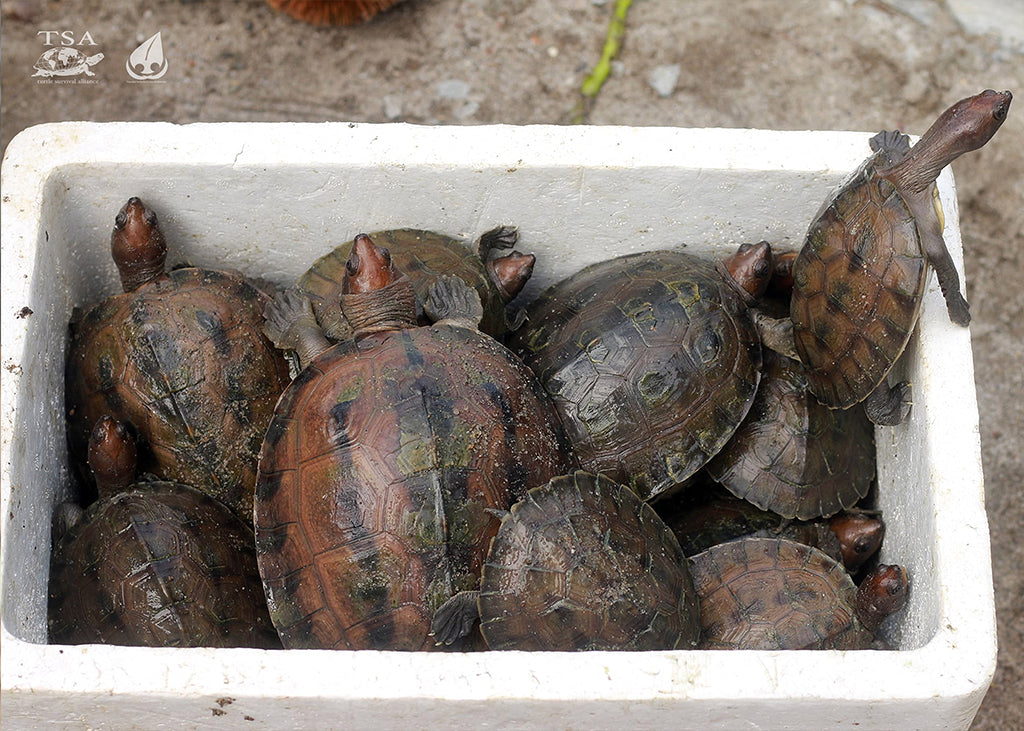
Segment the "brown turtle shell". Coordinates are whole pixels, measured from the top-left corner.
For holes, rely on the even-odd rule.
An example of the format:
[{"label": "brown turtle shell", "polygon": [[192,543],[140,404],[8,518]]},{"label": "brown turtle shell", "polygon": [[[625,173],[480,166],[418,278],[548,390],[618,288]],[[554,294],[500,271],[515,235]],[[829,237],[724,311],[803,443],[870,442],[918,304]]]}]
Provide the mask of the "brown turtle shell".
[{"label": "brown turtle shell", "polygon": [[526,324],[510,336],[509,345],[534,370],[558,410],[583,469],[600,474],[626,485],[646,499],[681,484],[722,448],[746,415],[760,381],[761,343],[745,300],[723,278],[712,261],[682,251],[668,250],[633,254],[594,264],[549,288],[527,307]]},{"label": "brown turtle shell", "polygon": [[490,649],[567,651],[586,650],[651,650],[694,649],[699,633],[699,608],[687,562],[673,534],[650,506],[629,489],[600,476],[577,471],[530,490],[525,499],[515,504],[498,529],[484,565],[478,601],[482,633]]},{"label": "brown turtle shell", "polygon": [[[421,310],[432,284],[442,275],[459,276],[478,292],[484,309],[484,315],[479,327],[481,331],[501,339],[507,331],[506,301],[489,275],[483,260],[464,242],[449,236],[431,231],[411,228],[401,228],[370,233],[369,237],[378,245],[388,249],[396,268],[410,278],[416,294],[419,324],[431,324]],[[312,300],[314,314],[326,337],[337,342],[352,336],[352,331],[341,310],[339,297],[348,259],[352,249],[352,243],[348,242],[337,247],[320,258],[297,281],[296,288]]]},{"label": "brown turtle shell", "polygon": [[53,549],[49,590],[49,617],[50,641],[60,644],[98,643],[166,647],[281,647],[269,617],[256,564],[253,531],[222,504],[188,486],[170,482],[138,483],[125,491],[94,503]]},{"label": "brown turtle shell", "polygon": [[716,545],[690,559],[690,566],[701,607],[701,649],[865,649],[871,644],[874,635],[858,619],[855,609],[857,588],[843,566],[817,549],[787,539],[750,537]]},{"label": "brown turtle shell", "polygon": [[440,324],[370,333],[335,345],[314,358],[283,394],[267,434],[261,458],[255,510],[257,553],[272,618],[286,647],[355,649],[434,650],[429,624],[437,607],[455,593],[476,588],[487,547],[500,521],[490,510],[504,510],[530,488],[574,467],[550,404],[530,372],[508,351],[490,337],[464,327]]},{"label": "brown turtle shell", "polygon": [[750,411],[728,443],[707,465],[708,473],[735,495],[761,508],[787,518],[807,519],[830,516],[854,505],[867,494],[875,475],[874,427],[861,408],[842,410],[831,409],[821,404],[808,390],[805,369],[794,360],[767,350],[763,376]]},{"label": "brown turtle shell", "polygon": [[927,265],[915,219],[894,184],[875,175],[877,168],[889,159],[883,148],[871,157],[837,190],[811,223],[803,246],[793,266],[794,288],[790,306],[797,351],[806,367],[810,390],[827,406],[845,409],[865,399],[882,381],[905,348],[918,318],[926,280]]},{"label": "brown turtle shell", "polygon": [[267,294],[239,274],[188,267],[170,270],[132,291],[104,299],[73,324],[66,366],[66,399],[69,448],[74,461],[84,467],[89,436],[95,422],[105,413],[136,426],[140,437],[140,471],[189,485],[200,485],[246,520],[250,520],[259,451],[278,396],[289,381],[287,361],[262,333],[262,311],[270,300]]}]

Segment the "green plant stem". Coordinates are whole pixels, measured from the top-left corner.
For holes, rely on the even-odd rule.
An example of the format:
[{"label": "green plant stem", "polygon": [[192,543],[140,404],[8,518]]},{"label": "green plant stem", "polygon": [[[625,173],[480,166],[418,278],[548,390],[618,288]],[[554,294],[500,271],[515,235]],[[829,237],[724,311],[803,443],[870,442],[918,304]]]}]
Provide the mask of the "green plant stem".
[{"label": "green plant stem", "polygon": [[616,0],[616,4],[609,24],[601,57],[590,73],[585,79],[580,89],[581,99],[573,115],[573,123],[585,123],[589,110],[611,72],[611,64],[620,50],[626,29],[626,17],[633,0]]}]

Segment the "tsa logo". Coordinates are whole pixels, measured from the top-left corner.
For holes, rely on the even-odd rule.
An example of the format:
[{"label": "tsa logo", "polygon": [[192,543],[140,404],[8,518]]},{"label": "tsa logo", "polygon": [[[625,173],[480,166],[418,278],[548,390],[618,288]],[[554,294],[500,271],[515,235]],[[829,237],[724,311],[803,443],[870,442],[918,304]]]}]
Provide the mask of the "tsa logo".
[{"label": "tsa logo", "polygon": [[97,46],[88,31],[76,41],[74,31],[44,30],[36,34],[44,37],[44,44],[51,47],[44,51],[35,63],[33,77],[41,77],[49,79],[56,77],[96,76],[92,68],[105,57],[103,53],[90,54],[75,46]]},{"label": "tsa logo", "polygon": [[158,32],[145,41],[129,55],[125,65],[127,73],[134,79],[140,81],[149,81],[159,79],[165,75],[168,69],[168,62],[164,56],[162,45],[161,33]]}]

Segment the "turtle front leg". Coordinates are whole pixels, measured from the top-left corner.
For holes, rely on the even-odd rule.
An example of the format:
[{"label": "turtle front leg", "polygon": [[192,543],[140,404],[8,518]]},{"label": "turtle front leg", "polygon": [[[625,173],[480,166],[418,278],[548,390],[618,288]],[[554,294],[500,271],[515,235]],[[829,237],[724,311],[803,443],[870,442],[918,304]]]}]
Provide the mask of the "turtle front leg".
[{"label": "turtle front leg", "polygon": [[793,325],[791,318],[774,318],[757,309],[752,309],[751,311],[755,325],[763,345],[773,351],[797,361],[802,362],[796,349]]},{"label": "turtle front leg", "polygon": [[937,198],[932,199],[934,185],[924,195],[928,199],[917,198],[911,205],[914,214],[925,255],[935,271],[941,291],[945,299],[950,320],[956,324],[965,327],[969,325],[971,317],[968,303],[960,291],[960,279],[942,235],[943,221]]},{"label": "turtle front leg", "polygon": [[430,286],[427,299],[423,306],[424,312],[435,325],[448,325],[470,329],[477,329],[483,316],[483,308],[478,292],[461,278],[453,275],[442,275]]},{"label": "turtle front leg", "polygon": [[494,249],[510,249],[514,247],[518,241],[518,227],[507,225],[502,225],[483,233],[480,237],[478,244],[478,254],[481,260],[486,261],[490,252]]},{"label": "turtle front leg", "polygon": [[264,333],[278,349],[294,351],[299,359],[300,369],[305,367],[319,354],[331,347],[331,343],[324,335],[315,318],[309,298],[292,287],[279,293],[264,311]]},{"label": "turtle front leg", "polygon": [[459,639],[469,634],[475,622],[479,620],[479,610],[477,600],[479,595],[479,591],[464,591],[456,594],[439,607],[435,612],[431,624],[431,634],[435,639],[437,645],[450,645]]},{"label": "turtle front leg", "polygon": [[909,414],[912,404],[910,384],[904,381],[892,386],[884,378],[881,382],[867,397],[864,402],[865,413],[870,421],[876,425],[889,426],[894,426],[903,422]]}]

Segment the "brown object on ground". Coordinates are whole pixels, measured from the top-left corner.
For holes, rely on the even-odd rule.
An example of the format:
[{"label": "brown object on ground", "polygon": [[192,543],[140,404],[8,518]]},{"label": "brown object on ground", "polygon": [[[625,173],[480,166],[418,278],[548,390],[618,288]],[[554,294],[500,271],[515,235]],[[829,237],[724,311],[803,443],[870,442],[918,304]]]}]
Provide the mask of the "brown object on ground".
[{"label": "brown object on ground", "polygon": [[266,0],[270,6],[302,21],[317,24],[333,24],[346,25],[362,22],[395,5],[402,0]]}]

